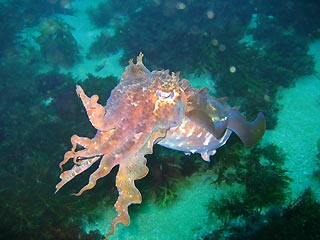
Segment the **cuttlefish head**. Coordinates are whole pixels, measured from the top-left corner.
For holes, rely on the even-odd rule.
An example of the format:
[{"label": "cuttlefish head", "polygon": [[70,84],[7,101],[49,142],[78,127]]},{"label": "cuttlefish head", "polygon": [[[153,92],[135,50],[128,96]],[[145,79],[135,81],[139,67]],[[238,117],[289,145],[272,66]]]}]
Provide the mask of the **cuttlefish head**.
[{"label": "cuttlefish head", "polygon": [[[124,104],[128,105],[132,108],[132,113],[125,112],[130,115],[130,120],[134,119],[132,126],[143,126],[144,132],[155,132],[160,131],[164,133],[169,128],[176,126],[180,124],[184,116],[186,101],[186,97],[183,89],[179,85],[180,81],[179,74],[171,73],[170,75],[169,70],[154,71],[150,72],[143,64],[143,54],[140,52],[135,65],[131,59],[122,76],[120,84],[114,92],[112,100],[108,101],[114,105],[118,106],[121,99],[125,99]],[[123,108],[122,106],[118,112],[123,112]]]},{"label": "cuttlefish head", "polygon": [[153,95],[153,99],[154,105],[153,113],[157,118],[158,121],[169,122],[169,128],[173,127],[178,126],[181,122],[184,116],[185,109],[186,103],[186,97],[184,92],[179,85],[179,76],[174,73],[170,75],[168,71],[153,71],[152,74],[154,76],[153,87],[155,90]]}]

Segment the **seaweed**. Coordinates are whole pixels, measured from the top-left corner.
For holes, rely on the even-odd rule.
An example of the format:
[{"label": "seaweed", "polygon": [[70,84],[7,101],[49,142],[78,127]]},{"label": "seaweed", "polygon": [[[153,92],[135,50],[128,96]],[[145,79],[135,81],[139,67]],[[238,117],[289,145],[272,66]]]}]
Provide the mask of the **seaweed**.
[{"label": "seaweed", "polygon": [[[267,2],[259,0],[252,0],[252,4],[259,12],[274,18],[278,18],[278,24],[285,29],[293,29],[298,34],[305,37],[310,41],[319,38],[320,34],[319,27],[320,21],[318,17],[318,13],[320,10],[320,6],[319,2],[315,1],[307,1],[303,0],[291,1],[285,1],[281,2],[273,0]],[[282,10],[285,9],[285,11]]]},{"label": "seaweed", "polygon": [[142,188],[146,189],[144,193],[148,195],[154,199],[158,206],[162,207],[166,207],[174,202],[178,196],[176,192],[177,190],[177,183],[181,181],[195,172],[201,168],[201,164],[199,157],[195,155],[190,160],[190,156],[186,157],[183,153],[168,149],[155,144],[154,149],[154,153],[151,155],[147,155],[148,162],[149,172],[145,179],[141,180],[138,184],[145,186]]},{"label": "seaweed", "polygon": [[97,36],[93,42],[90,47],[89,52],[87,56],[88,58],[95,57],[104,57],[117,52],[118,51],[116,39],[112,38],[108,33],[102,32]]},{"label": "seaweed", "polygon": [[222,206],[220,215],[224,216],[223,210],[235,217],[233,222],[229,222],[222,228],[215,230],[208,234],[203,235],[198,239],[213,240],[223,239],[236,240],[240,239],[257,240],[263,240],[276,239],[280,240],[293,239],[293,240],[304,239],[311,240],[320,238],[320,225],[318,220],[320,216],[320,205],[310,189],[306,189],[300,196],[285,207],[277,206],[270,208],[262,214],[257,212],[242,220],[236,217],[246,211],[243,208],[243,201],[238,199],[239,197],[231,196],[230,198],[222,199],[226,202],[221,202]]},{"label": "seaweed", "polygon": [[263,65],[264,58],[260,54],[258,49],[248,47],[243,43],[229,43],[224,51],[219,50],[219,46],[209,46],[209,48],[206,52],[207,57],[204,59],[212,59],[203,65],[213,76],[215,80],[216,91],[216,95],[221,96],[228,96],[228,102],[233,105],[240,106],[240,111],[245,112],[245,114],[249,119],[253,119],[256,113],[260,111],[265,113],[267,125],[268,128],[273,128],[276,121],[276,114],[278,110],[278,106],[275,100],[275,95],[278,85],[274,84],[270,84],[271,79],[262,72],[264,67],[270,67],[270,65]]},{"label": "seaweed", "polygon": [[80,84],[82,85],[85,90],[86,88],[86,93],[90,96],[96,94],[98,95],[101,100],[102,101],[106,101],[106,99],[108,99],[111,92],[116,86],[117,85],[119,80],[118,78],[113,76],[99,77],[95,76],[92,74],[88,74],[87,80]]},{"label": "seaweed", "polygon": [[[97,201],[107,201],[114,202],[116,195],[116,190],[111,185],[112,181],[107,177],[102,185],[97,186],[97,192],[85,194],[82,199],[71,197],[63,192],[55,197],[54,192],[54,184],[57,180],[59,173],[57,166],[61,155],[69,143],[68,139],[76,129],[87,135],[94,135],[93,129],[89,125],[84,112],[75,92],[75,83],[71,75],[66,75],[53,71],[38,75],[33,65],[13,56],[9,59],[1,59],[0,74],[3,79],[0,110],[3,112],[0,118],[2,135],[5,140],[1,142],[0,147],[2,153],[0,179],[2,183],[0,201],[3,203],[0,208],[1,226],[1,239],[70,239],[77,235],[84,239],[100,239],[97,234],[86,235],[81,228],[81,224],[74,221],[75,218],[79,219],[96,207]],[[103,98],[107,98],[116,83],[116,79],[112,77],[100,78],[91,75],[83,83],[89,90],[98,89]],[[73,184],[67,187],[68,192],[76,191],[79,184],[85,184],[87,175],[82,178],[76,179]],[[115,177],[113,172],[109,178]],[[110,186],[108,191],[105,186]],[[65,138],[65,142],[60,141]]]},{"label": "seaweed", "polygon": [[15,8],[13,6],[4,4],[5,3],[0,3],[0,57],[4,57],[9,56],[13,53],[11,52],[16,52],[15,49],[16,38],[18,33],[21,29],[23,25],[22,26],[21,17],[15,12]]},{"label": "seaweed", "polygon": [[273,145],[268,145],[264,147],[257,147],[249,151],[245,150],[241,150],[240,146],[238,142],[234,142],[228,149],[218,152],[212,166],[214,171],[218,177],[212,182],[215,184],[230,184],[238,183],[245,187],[245,192],[241,194],[232,194],[217,200],[212,200],[208,207],[209,211],[213,213],[222,219],[227,228],[234,219],[242,218],[246,221],[254,216],[255,218],[263,213],[263,209],[266,209],[283,204],[286,199],[286,190],[289,184],[290,178],[286,175],[286,171],[281,166],[284,161],[285,157],[284,153],[277,147]]},{"label": "seaweed", "polygon": [[[249,21],[250,17],[251,7],[243,3],[246,1],[237,2],[238,8],[233,8],[233,2],[210,2],[188,1],[180,4],[175,1],[151,2],[139,6],[138,11],[136,7],[132,7],[127,13],[128,20],[116,26],[115,35],[109,38],[114,40],[109,40],[118,43],[118,48],[124,48],[123,63],[140,51],[144,52],[146,59],[146,63],[154,69],[164,68],[166,66],[170,66],[174,69],[182,70],[185,72],[194,72],[195,69],[202,68],[200,63],[204,61],[199,53],[206,44],[211,41],[213,35],[223,41],[227,39],[232,35],[239,39],[241,32]],[[112,11],[113,7],[106,5],[107,11]],[[101,11],[98,15],[105,18],[105,13]],[[117,15],[114,10],[109,16]],[[213,13],[220,13],[215,15]]]},{"label": "seaweed", "polygon": [[222,227],[202,237],[204,239],[225,239],[225,235],[229,239],[251,239],[252,234],[259,230],[265,223],[272,212],[281,212],[281,205],[285,203],[287,190],[290,180],[290,178],[286,175],[286,171],[281,166],[284,162],[285,156],[281,149],[273,145],[268,145],[264,147],[257,147],[248,152],[244,151],[239,152],[235,150],[238,146],[236,141],[232,146],[232,153],[226,158],[226,153],[222,152],[222,156],[218,153],[217,159],[213,170],[217,172],[219,177],[213,183],[218,184],[226,183],[230,185],[236,182],[244,187],[246,191],[240,192],[232,192],[218,200],[214,199],[208,206],[209,212],[221,219],[223,223]]},{"label": "seaweed", "polygon": [[43,0],[8,0],[10,6],[15,9],[15,12],[23,17],[24,23],[28,26],[32,26],[38,23],[41,18],[46,17],[52,16],[58,13],[63,14],[73,15],[73,10],[68,6],[71,1],[65,0],[55,0],[51,1]]},{"label": "seaweed", "polygon": [[294,201],[281,211],[278,211],[277,214],[272,214],[272,212],[268,212],[266,216],[266,222],[261,228],[256,230],[250,237],[250,239],[277,239],[281,240],[288,239],[304,239],[308,240],[320,238],[320,225],[318,220],[320,216],[320,205],[318,201],[316,201],[315,197],[310,189],[306,189],[304,193]]},{"label": "seaweed", "polygon": [[275,157],[269,159],[265,158],[259,161],[254,161],[259,153],[254,153],[246,160],[250,162],[249,167],[243,177],[245,179],[244,183],[246,188],[246,195],[244,201],[247,202],[252,209],[257,209],[261,212],[263,208],[269,207],[275,205],[280,205],[284,203],[286,198],[286,190],[289,186],[290,178],[286,175],[286,171],[273,161],[275,158],[279,158],[279,153],[275,150]]},{"label": "seaweed", "polygon": [[[230,223],[232,219],[236,219],[240,216],[250,216],[252,213],[252,211],[245,202],[242,195],[238,193],[231,193],[227,196],[225,196],[221,197],[218,203],[218,205],[216,201],[208,206],[208,210],[216,215],[222,220],[224,227],[227,227]],[[211,217],[213,216],[211,213]]]},{"label": "seaweed", "polygon": [[[308,54],[308,48],[305,41],[300,37],[286,34],[283,29],[277,26],[276,20],[261,16],[257,21],[257,27],[249,32],[253,34],[254,42],[249,45],[246,43],[235,43],[221,53],[214,48],[206,53],[214,56],[215,60],[205,66],[212,73],[216,84],[217,94],[223,96],[229,96],[229,101],[234,104],[241,106],[241,111],[245,111],[247,116],[253,118],[255,112],[260,111],[265,113],[269,129],[273,129],[277,121],[277,114],[279,107],[276,101],[276,94],[279,88],[293,86],[297,78],[306,75],[314,73],[314,61],[311,55]],[[234,70],[230,71],[230,66],[234,66]],[[265,34],[271,31],[271,35]]]},{"label": "seaweed", "polygon": [[102,27],[107,26],[111,24],[120,24],[125,20],[125,16],[126,16],[131,12],[137,11],[143,4],[147,4],[148,2],[149,1],[141,0],[125,0],[120,2],[118,1],[103,1],[98,4],[97,7],[90,7],[87,11],[90,18],[93,23],[98,27]]},{"label": "seaweed", "polygon": [[279,148],[274,145],[268,145],[262,148],[256,147],[249,152],[243,148],[239,142],[236,142],[228,146],[222,147],[216,156],[212,164],[213,171],[219,176],[214,181],[214,183],[219,184],[223,183],[230,184],[237,183],[242,184],[246,187],[247,199],[247,204],[252,204],[260,209],[267,206],[270,203],[280,203],[285,201],[285,190],[288,186],[290,180],[286,175],[286,171],[280,167],[282,166],[285,157],[284,153]]},{"label": "seaweed", "polygon": [[59,66],[70,67],[76,63],[80,60],[80,54],[78,45],[76,40],[72,34],[72,27],[68,24],[64,22],[60,19],[56,17],[52,17],[50,18],[45,18],[41,21],[39,29],[40,35],[34,39],[39,45],[41,54],[45,61],[55,66]]},{"label": "seaweed", "polygon": [[148,191],[155,200],[155,201],[159,206],[164,207],[171,204],[175,200],[177,196],[175,192],[176,188],[177,179],[182,177],[180,172],[182,167],[182,163],[180,158],[180,154],[170,150],[165,149],[161,147],[155,146],[154,151],[155,155],[147,156],[148,162],[148,166],[150,171],[143,184],[145,188],[147,184]]},{"label": "seaweed", "polygon": [[318,153],[316,154],[317,162],[317,169],[313,172],[313,176],[319,181],[320,181],[320,137],[317,141],[317,149]]}]

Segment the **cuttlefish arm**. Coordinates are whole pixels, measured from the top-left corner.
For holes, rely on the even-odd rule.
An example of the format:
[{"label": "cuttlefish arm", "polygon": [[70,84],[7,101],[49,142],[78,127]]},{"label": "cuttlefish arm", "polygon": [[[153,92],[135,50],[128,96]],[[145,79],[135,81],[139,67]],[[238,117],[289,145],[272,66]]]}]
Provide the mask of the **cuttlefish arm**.
[{"label": "cuttlefish arm", "polygon": [[227,129],[229,129],[235,133],[241,140],[246,147],[249,148],[256,144],[262,137],[263,136],[266,129],[266,124],[265,120],[264,115],[260,112],[254,121],[250,122],[249,122],[237,111],[232,108],[229,109]]},{"label": "cuttlefish arm", "polygon": [[146,164],[146,158],[143,156],[146,154],[152,154],[153,151],[152,148],[155,143],[159,138],[164,138],[166,131],[158,131],[150,134],[150,137],[146,143],[141,148],[139,152],[130,157],[127,153],[126,155],[127,159],[120,164],[119,165],[119,169],[116,178],[116,185],[119,193],[119,197],[114,205],[118,215],[112,222],[110,231],[106,235],[106,239],[115,232],[116,224],[121,223],[127,226],[130,224],[130,217],[128,211],[128,207],[132,204],[138,204],[142,202],[142,198],[141,194],[135,185],[135,180],[141,179],[147,175],[149,170]]},{"label": "cuttlefish arm", "polygon": [[117,124],[118,119],[116,117],[112,117],[112,116],[107,118],[107,120],[105,116],[106,112],[106,108],[98,103],[99,98],[98,95],[94,95],[90,97],[87,96],[79,85],[78,86],[77,84],[76,89],[77,94],[81,100],[86,110],[89,119],[91,123],[97,130],[104,131],[108,131],[112,129],[114,129]]},{"label": "cuttlefish arm", "polygon": [[136,187],[134,181],[142,178],[146,176],[148,172],[148,169],[146,165],[146,159],[140,156],[140,158],[133,161],[128,161],[125,163],[119,165],[118,173],[116,179],[116,184],[119,194],[119,196],[114,206],[118,214],[118,215],[112,222],[110,231],[106,235],[106,239],[115,232],[116,224],[121,223],[127,226],[130,224],[130,217],[128,211],[128,207],[132,204],[138,204],[142,202],[142,197],[140,191]]}]

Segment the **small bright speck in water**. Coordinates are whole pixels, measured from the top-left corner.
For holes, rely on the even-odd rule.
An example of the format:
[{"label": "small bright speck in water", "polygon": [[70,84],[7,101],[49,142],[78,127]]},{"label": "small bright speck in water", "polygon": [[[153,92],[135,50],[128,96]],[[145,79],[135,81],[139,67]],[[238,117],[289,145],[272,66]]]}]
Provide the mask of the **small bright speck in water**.
[{"label": "small bright speck in water", "polygon": [[185,9],[186,6],[185,3],[181,2],[179,2],[176,4],[176,8],[179,10],[181,10]]},{"label": "small bright speck in water", "polygon": [[231,73],[235,73],[236,71],[236,67],[235,66],[231,66],[229,70],[230,70]]},{"label": "small bright speck in water", "polygon": [[217,39],[213,39],[211,42],[211,43],[213,46],[217,46],[219,43]]},{"label": "small bright speck in water", "polygon": [[209,19],[213,19],[215,15],[213,11],[212,10],[208,10],[207,13],[208,20]]},{"label": "small bright speck in water", "polygon": [[219,46],[219,50],[222,52],[226,50],[226,46],[224,44],[220,44]]}]

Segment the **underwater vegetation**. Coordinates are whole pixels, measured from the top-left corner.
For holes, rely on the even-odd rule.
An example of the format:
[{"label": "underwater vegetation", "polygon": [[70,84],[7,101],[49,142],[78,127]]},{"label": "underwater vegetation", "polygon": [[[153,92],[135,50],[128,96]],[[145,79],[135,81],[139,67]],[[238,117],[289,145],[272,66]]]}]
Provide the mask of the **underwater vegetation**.
[{"label": "underwater vegetation", "polygon": [[320,183],[320,137],[317,141],[317,149],[318,153],[317,153],[316,157],[318,161],[317,162],[317,167],[318,167],[314,172],[313,174],[315,178],[319,180]]},{"label": "underwater vegetation", "polygon": [[284,1],[278,2],[280,1],[272,0],[267,2],[262,0],[253,0],[252,3],[258,10],[266,15],[273,17],[277,19],[279,25],[285,29],[294,30],[298,34],[304,36],[309,40],[319,38],[320,34],[320,20],[318,17],[318,13],[320,10],[320,4],[318,1],[306,0]]},{"label": "underwater vegetation", "polygon": [[33,1],[13,0],[6,3],[0,3],[0,20],[2,20],[0,24],[0,41],[1,45],[0,50],[0,57],[8,57],[19,56],[27,62],[31,62],[34,64],[41,64],[45,62],[53,65],[53,67],[69,67],[76,63],[80,60],[79,48],[77,43],[71,32],[74,29],[55,14],[57,13],[66,14],[72,14],[71,9],[65,8],[65,4],[69,1],[49,1],[43,0]]},{"label": "underwater vegetation", "polygon": [[144,197],[152,199],[161,207],[165,207],[174,203],[174,200],[178,197],[176,194],[176,185],[179,181],[183,181],[187,177],[196,172],[204,169],[206,165],[204,164],[202,159],[197,155],[187,156],[181,152],[175,151],[162,147],[158,145],[154,145],[154,153],[151,155],[147,155],[148,165],[150,171],[146,178],[138,182],[138,186],[145,186],[140,189],[146,188],[146,190],[142,191]]},{"label": "underwater vegetation", "polygon": [[281,167],[286,157],[279,148],[273,145],[268,145],[264,147],[257,147],[249,151],[238,149],[238,143],[234,143],[231,148],[217,154],[217,160],[213,162],[212,170],[218,173],[218,178],[214,180],[214,184],[230,184],[237,183],[243,185],[245,189],[243,193],[232,193],[218,200],[214,200],[209,204],[208,209],[211,213],[221,219],[224,224],[222,228],[211,233],[204,237],[204,239],[250,239],[251,234],[261,227],[265,220],[267,215],[284,204],[286,199],[287,188],[289,184],[290,180],[286,174],[286,170]]},{"label": "underwater vegetation", "polygon": [[251,235],[250,239],[277,239],[281,240],[290,239],[307,239],[305,240],[320,239],[320,224],[318,220],[320,216],[320,203],[316,201],[312,192],[309,188],[303,194],[285,208],[282,212],[276,211],[269,211],[266,216],[267,218],[266,223],[262,225],[263,226]]},{"label": "underwater vegetation", "polygon": [[0,3],[0,57],[8,56],[14,52],[15,52],[15,39],[18,32],[22,27],[21,20],[20,22],[21,17],[17,14],[11,14],[13,11],[13,7],[5,5],[4,3]]},{"label": "underwater vegetation", "polygon": [[23,45],[23,39],[20,39],[19,32],[25,27],[31,27],[41,21],[41,18],[49,17],[57,13],[70,14],[72,13],[71,9],[65,8],[65,5],[61,4],[60,0],[56,1],[36,0],[12,0],[10,1],[2,1],[0,4],[0,44],[1,42],[0,51],[0,57],[3,57],[6,52],[6,55],[12,54],[12,52],[17,53],[17,48],[22,47],[18,45]]},{"label": "underwater vegetation", "polygon": [[[280,205],[270,208],[262,214],[256,213],[249,216],[243,221],[238,219],[229,225],[222,229],[215,231],[200,239],[210,240],[227,239],[234,240],[238,239],[259,240],[279,239],[280,240],[292,239],[296,240],[301,239],[311,240],[320,238],[320,225],[318,219],[320,216],[320,203],[316,201],[311,190],[307,188],[302,195],[285,207],[281,207]],[[235,199],[229,199],[225,206],[229,204],[234,207],[229,210],[229,214],[233,214],[233,217],[239,216],[243,212],[239,209],[242,207],[241,203],[244,203],[236,197]]]},{"label": "underwater vegetation", "polygon": [[7,1],[6,5],[12,7],[12,13],[18,14],[22,17],[23,15],[23,21],[29,26],[38,23],[39,19],[50,16],[57,14],[55,13],[68,14],[72,14],[72,9],[68,8],[69,0],[11,0]]},{"label": "underwater vegetation", "polygon": [[[142,7],[138,1],[132,1],[135,6],[131,8],[139,10],[128,12],[128,20],[117,26],[115,34],[112,38],[117,39],[118,46],[124,49],[123,63],[126,63],[130,57],[136,55],[136,52],[142,51],[147,56],[146,63],[154,69],[160,69],[166,66],[173,66],[175,70],[181,70],[190,72],[197,68],[202,68],[201,64],[203,60],[198,54],[203,46],[211,41],[210,36],[214,32],[216,36],[223,36],[227,40],[230,29],[236,31],[238,40],[245,21],[250,21],[250,11],[242,11],[247,15],[237,18],[239,12],[245,9],[241,7],[237,8],[232,8],[232,2],[223,2],[209,3],[194,1],[186,1],[185,5],[180,6],[176,6],[177,2],[173,1],[156,2],[150,1]],[[217,22],[209,17],[215,10],[224,16],[219,16]],[[94,12],[104,18],[104,13],[97,8]],[[237,5],[241,6],[245,6],[241,0]],[[99,23],[102,25],[107,25],[110,23]],[[233,29],[229,27],[235,25]],[[171,51],[174,47],[175,51]]]},{"label": "underwater vegetation", "polygon": [[[228,239],[250,239],[255,240],[280,239],[278,240],[292,239],[296,240],[301,239],[311,240],[320,238],[320,224],[317,220],[320,216],[320,204],[315,199],[311,190],[307,189],[301,196],[284,208],[278,206],[270,209],[262,216],[257,216],[256,219],[251,219],[251,222],[246,222],[243,227],[233,227],[228,230]],[[223,239],[221,234],[222,233],[217,233],[217,235],[212,238],[204,238],[207,239]]]},{"label": "underwater vegetation", "polygon": [[105,53],[112,54],[113,54],[117,52],[118,51],[117,46],[117,41],[116,39],[111,37],[109,33],[105,32],[103,32],[96,36],[96,37],[93,44],[90,47],[88,57],[87,55],[88,58],[101,57],[105,58],[108,55]]},{"label": "underwater vegetation", "polygon": [[72,27],[68,24],[64,22],[60,19],[56,17],[46,18],[41,21],[39,28],[40,35],[34,40],[39,44],[40,48],[41,55],[45,61],[50,63],[56,66],[71,66],[80,60],[79,49],[77,42],[71,33]]},{"label": "underwater vegetation", "polygon": [[[114,196],[113,188],[101,189],[94,195],[89,194],[85,196],[87,200],[85,205],[76,198],[70,198],[69,194],[62,193],[58,196],[54,196],[54,185],[59,173],[51,170],[58,164],[51,158],[58,159],[68,144],[60,141],[70,136],[76,130],[88,135],[93,134],[85,121],[85,115],[74,91],[75,86],[74,79],[70,76],[53,71],[39,74],[32,64],[28,64],[22,59],[18,58],[14,59],[1,59],[0,73],[2,77],[1,92],[1,103],[0,108],[2,112],[0,117],[1,129],[1,140],[0,148],[3,153],[0,172],[1,190],[0,200],[1,234],[0,239],[71,239],[75,236],[82,236],[82,239],[99,239],[100,235],[92,234],[85,237],[79,223],[74,222],[95,206],[97,201],[108,200],[107,195]],[[93,89],[106,98],[117,82],[117,78],[112,77],[100,78],[90,75],[83,83],[89,91]],[[109,201],[113,202],[112,196]]]},{"label": "underwater vegetation", "polygon": [[151,1],[145,0],[124,0],[122,1],[103,1],[99,3],[96,7],[90,7],[88,10],[88,14],[92,22],[98,27],[103,27],[109,25],[118,25],[122,23],[127,20],[126,16],[131,13],[137,11],[144,5],[149,3]]},{"label": "underwater vegetation", "polygon": [[[241,149],[238,142],[235,143],[228,147],[224,147],[221,152],[217,154],[212,163],[212,170],[217,174],[217,178],[213,182],[219,184],[224,183],[229,185],[235,183],[243,184],[246,190],[246,194],[242,199],[247,205],[245,209],[257,210],[261,211],[265,207],[267,207],[271,204],[279,204],[284,202],[287,188],[290,180],[286,175],[286,171],[281,166],[285,160],[285,156],[281,149],[273,145],[268,145],[262,148],[261,147],[257,147],[249,151],[245,149]],[[214,206],[220,206],[216,204],[211,204]]]},{"label": "underwater vegetation", "polygon": [[239,105],[244,112],[250,117],[254,111],[261,111],[266,114],[267,126],[270,129],[276,125],[278,108],[275,97],[278,89],[282,87],[292,87],[295,81],[298,77],[314,73],[314,63],[313,58],[308,53],[308,48],[307,43],[303,37],[292,33],[287,33],[277,22],[274,18],[271,19],[264,15],[258,15],[255,19],[256,28],[249,28],[244,32],[253,38],[250,41],[246,40],[246,35],[241,41],[235,42],[232,38],[223,51],[219,50],[218,40],[214,40],[208,46],[202,58],[211,60],[203,64],[212,74],[215,82],[217,93],[222,96],[229,96],[229,102]]}]

